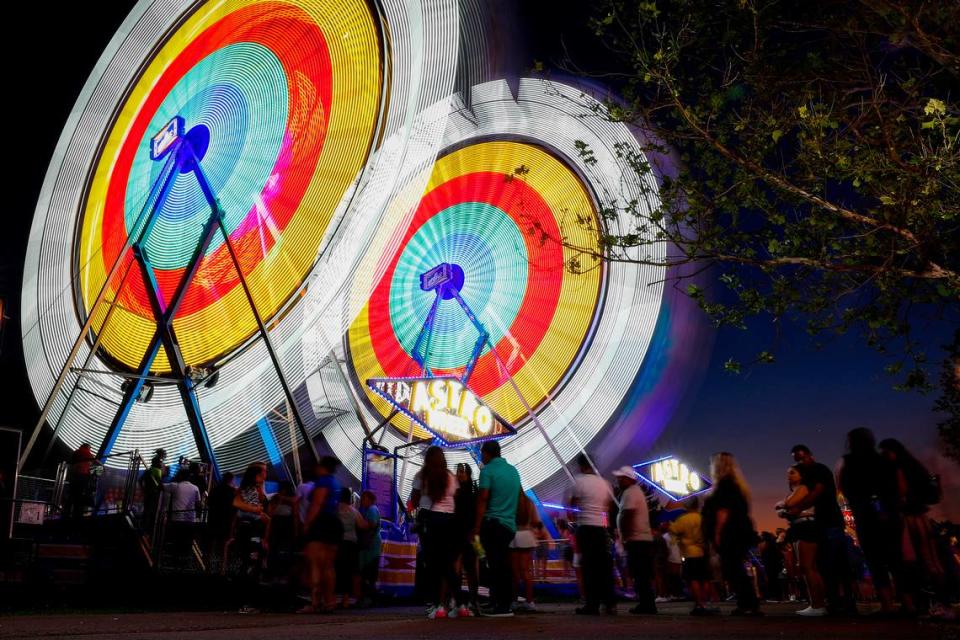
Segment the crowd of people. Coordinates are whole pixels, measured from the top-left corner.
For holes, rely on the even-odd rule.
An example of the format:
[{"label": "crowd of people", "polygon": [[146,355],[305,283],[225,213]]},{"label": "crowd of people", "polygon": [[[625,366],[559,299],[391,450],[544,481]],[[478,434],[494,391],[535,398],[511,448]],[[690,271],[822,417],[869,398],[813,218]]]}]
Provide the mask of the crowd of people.
[{"label": "crowd of people", "polygon": [[[785,524],[775,532],[756,532],[750,489],[732,453],[720,452],[710,458],[712,485],[709,491],[661,507],[629,465],[615,470],[608,483],[585,454],[579,456],[573,486],[561,516],[546,523],[557,537],[551,537],[536,505],[523,490],[517,470],[503,458],[497,441],[483,442],[479,478],[468,463],[450,469],[442,447],[427,448],[407,503],[418,540],[417,591],[431,619],[480,615],[502,617],[536,609],[534,582],[545,575],[550,549],[559,549],[562,561],[576,573],[582,603],[574,611],[582,615],[614,614],[624,596],[631,600],[630,614],[655,615],[661,602],[679,598],[692,600],[691,616],[717,615],[719,599],[735,599],[734,616],[760,616],[762,601],[807,601],[796,613],[802,616],[857,615],[857,602],[876,598],[883,616],[950,616],[960,582],[957,559],[926,513],[941,498],[939,482],[898,440],[876,441],[868,428],[848,433],[846,452],[834,470],[816,460],[810,448],[799,443],[791,451],[793,462],[786,470],[786,494],[774,507]],[[260,583],[264,578],[306,586],[311,601],[300,612],[319,613],[374,603],[381,560],[381,519],[374,494],[365,490],[356,502],[352,490],[337,482],[338,459],[324,456],[309,479],[297,486],[285,480],[270,497],[266,492],[267,464],[251,463],[234,487],[234,474],[226,473],[207,495],[207,483],[197,465],[182,465],[169,482],[162,448],[142,477],[145,531],[153,532],[158,514],[165,514],[169,538],[195,543],[202,508],[206,508],[206,525],[199,541],[222,573],[233,559],[245,579]],[[75,478],[85,474],[93,456],[82,450],[76,457]],[[489,588],[488,604],[481,606],[478,591],[482,576]],[[77,502],[89,498],[78,489]]]},{"label": "crowd of people", "polygon": [[[755,531],[750,490],[733,455],[722,451],[711,458],[713,485],[701,504],[700,495],[666,506],[670,510],[652,519],[647,498],[632,467],[615,470],[613,488],[598,477],[587,456],[581,456],[569,514],[576,522],[573,561],[582,576],[583,614],[614,613],[617,555],[625,555],[625,566],[634,583],[635,604],[630,613],[655,615],[658,603],[682,594],[693,601],[692,615],[712,615],[720,612],[709,605],[726,593],[737,602],[732,615],[762,616],[761,601],[806,600],[809,605],[796,611],[800,616],[857,615],[856,601],[867,599],[867,585],[874,591],[882,616],[913,616],[925,614],[952,619],[951,605],[958,592],[958,562],[944,535],[938,535],[927,513],[940,499],[939,481],[895,439],[882,440],[878,445],[869,429],[855,429],[847,435],[847,451],[834,470],[816,461],[809,447],[801,444],[792,448],[793,464],[787,470],[788,495],[774,507],[786,525],[775,533]],[[848,528],[840,504],[848,505],[856,530]],[[605,514],[615,514],[616,526],[607,527]],[[678,576],[684,587],[675,587]]]},{"label": "crowd of people", "polygon": [[[869,429],[856,429],[848,434],[847,451],[834,471],[815,459],[809,447],[797,444],[791,451],[794,463],[787,469],[787,496],[774,506],[785,525],[775,533],[758,533],[753,520],[751,491],[733,455],[724,451],[711,457],[712,488],[707,493],[667,505],[669,511],[651,514],[651,500],[631,466],[615,470],[612,486],[599,475],[587,455],[577,457],[578,470],[565,515],[554,523],[565,545],[563,557],[576,571],[582,603],[575,611],[583,615],[614,614],[624,592],[634,600],[630,613],[655,616],[658,604],[680,596],[693,601],[692,616],[716,615],[720,610],[710,605],[723,597],[736,600],[733,616],[762,616],[761,601],[808,601],[795,612],[800,616],[857,615],[857,602],[868,599],[871,584],[883,616],[952,615],[950,605],[958,592],[957,556],[935,532],[926,511],[940,499],[938,482],[897,440],[885,440],[876,445]],[[474,486],[467,465],[460,465],[455,476],[449,471],[441,448],[428,449],[423,468],[414,480],[411,501],[418,513],[426,601],[430,619],[450,616],[451,587],[456,598],[455,615],[507,616],[535,608],[531,569],[546,537],[535,507],[520,487],[517,471],[499,455],[499,445],[488,441],[482,449],[480,484]],[[491,603],[484,609],[463,607],[459,586],[467,572],[469,602],[475,604],[477,555],[485,553]],[[859,525],[853,533],[840,506],[846,504]]]}]

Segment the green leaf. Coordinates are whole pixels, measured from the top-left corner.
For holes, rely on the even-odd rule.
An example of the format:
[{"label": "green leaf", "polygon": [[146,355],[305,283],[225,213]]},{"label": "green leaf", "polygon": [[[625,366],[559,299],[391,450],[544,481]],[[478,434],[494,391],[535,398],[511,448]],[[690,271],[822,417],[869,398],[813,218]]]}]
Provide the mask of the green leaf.
[{"label": "green leaf", "polygon": [[656,5],[656,2],[641,2],[638,7],[642,15],[648,18],[655,18],[659,16],[660,12]]},{"label": "green leaf", "polygon": [[758,354],[757,359],[758,362],[767,364],[775,362],[775,357],[771,352],[767,351],[763,351]]},{"label": "green leaf", "polygon": [[782,137],[783,133],[781,130],[777,129],[771,132],[771,136],[774,142],[778,142],[781,137]]},{"label": "green leaf", "polygon": [[927,115],[944,115],[946,112],[946,106],[944,102],[935,98],[930,98],[924,108],[924,113]]}]

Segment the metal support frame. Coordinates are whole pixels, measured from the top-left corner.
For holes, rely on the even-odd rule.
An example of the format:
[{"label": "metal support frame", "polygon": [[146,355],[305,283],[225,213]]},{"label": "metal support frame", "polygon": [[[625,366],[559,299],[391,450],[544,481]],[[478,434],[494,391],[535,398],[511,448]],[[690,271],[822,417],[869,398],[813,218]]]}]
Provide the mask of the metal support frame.
[{"label": "metal support frame", "polygon": [[[94,322],[94,311],[105,300],[111,282],[121,267],[128,250],[133,246],[135,234],[130,234],[105,278],[97,297],[94,301],[67,357],[62,366],[55,383],[47,397],[27,444],[22,453],[18,465],[18,472],[22,470],[45,422],[78,354]],[[174,157],[176,150],[168,156],[157,180],[152,187],[132,229],[138,228],[142,222],[151,202],[155,199],[159,205],[166,199],[178,170]],[[153,217],[158,207],[156,205],[149,210],[149,217]],[[121,282],[121,287],[129,271],[129,267]]]},{"label": "metal support frame", "polygon": [[372,445],[372,438],[373,434],[369,426],[363,413],[353,387],[349,382],[341,367],[335,352],[332,349],[328,357],[330,362],[333,366],[341,383],[346,391],[355,414],[365,433],[365,442],[369,441]]},{"label": "metal support frame", "polygon": [[[435,299],[413,348],[412,353],[414,359],[421,367],[424,375],[432,377],[427,361],[435,317],[442,299],[446,295],[455,300],[478,331],[479,335],[468,363],[461,378],[461,382],[466,385],[485,345],[489,347],[493,355],[531,419],[536,426],[571,483],[575,482],[573,476],[567,467],[558,449],[534,411],[520,391],[518,386],[490,340],[490,334],[476,316],[461,295],[458,286],[450,280],[434,288]],[[396,449],[407,447],[413,444],[413,424],[411,426],[407,442]],[[477,460],[477,452],[468,448],[468,452]],[[426,341],[426,349],[421,356],[420,347]],[[430,270],[435,271],[444,265],[440,265]],[[580,450],[585,452],[577,439]],[[405,476],[401,473],[401,484]],[[406,465],[406,459],[404,459],[404,472]],[[590,459],[591,466],[595,467]]]},{"label": "metal support frame", "polygon": [[[99,348],[105,333],[105,329],[118,305],[115,298],[110,304],[101,326],[101,330],[97,334],[96,338],[80,368],[69,367],[69,371],[81,374],[95,372],[99,374],[109,374],[113,372],[94,370],[90,370],[89,367]],[[41,467],[46,460],[55,443],[55,439],[60,427],[60,421],[58,421],[54,428],[41,460]],[[81,390],[79,378],[77,382],[71,389],[61,415],[65,416],[71,407],[78,390]],[[118,287],[118,291],[123,287],[132,269],[132,262],[127,267]]]},{"label": "metal support frame", "polygon": [[215,213],[215,217],[249,306],[252,312],[274,368],[278,376],[284,395],[301,435],[313,458],[314,462],[319,462],[319,455],[303,420],[292,392],[284,374],[267,328],[254,300],[224,221],[223,210],[203,170],[199,160],[193,152],[192,148],[188,145],[192,158],[193,172],[197,179],[200,187],[211,208]]},{"label": "metal support frame", "polygon": [[[289,384],[283,372],[267,328],[254,300],[224,222],[224,212],[204,172],[188,136],[183,136],[173,143],[160,174],[154,183],[134,226],[140,232],[131,234],[110,270],[99,293],[48,397],[29,441],[19,461],[19,468],[23,466],[69,373],[76,372],[73,364],[88,333],[92,331],[95,310],[105,299],[111,282],[122,265],[129,249],[135,259],[129,263],[118,288],[122,289],[135,261],[139,267],[157,326],[134,375],[127,377],[133,381],[125,391],[117,412],[99,448],[98,457],[108,455],[144,384],[150,377],[150,370],[162,346],[167,355],[191,428],[201,460],[210,465],[215,477],[220,478],[220,470],[204,424],[196,389],[197,385],[189,375],[173,326],[176,313],[217,231],[221,233],[242,288],[282,387],[287,405],[315,461],[320,459],[301,415]],[[211,210],[189,264],[169,304],[164,302],[155,274],[145,249],[145,245],[174,184],[176,176],[189,171],[194,174]],[[88,367],[100,344],[100,338],[114,308],[111,304],[92,349],[78,373]],[[72,390],[67,402],[68,409],[73,396]]]},{"label": "metal support frame", "polygon": [[[166,354],[181,397],[201,461],[210,465],[215,476],[219,479],[220,473],[210,441],[205,428],[194,381],[187,374],[186,366],[173,325],[173,321],[190,285],[196,274],[218,227],[222,213],[219,208],[214,208],[203,228],[200,240],[195,248],[187,267],[169,304],[164,303],[154,270],[145,250],[145,244],[158,216],[154,212],[141,237],[132,247],[134,257],[139,266],[157,328],[137,369],[138,377],[128,386],[120,406],[101,444],[98,457],[109,454],[123,425],[139,395],[162,345]],[[183,141],[175,152],[181,154],[185,148],[192,154],[188,141]]]}]

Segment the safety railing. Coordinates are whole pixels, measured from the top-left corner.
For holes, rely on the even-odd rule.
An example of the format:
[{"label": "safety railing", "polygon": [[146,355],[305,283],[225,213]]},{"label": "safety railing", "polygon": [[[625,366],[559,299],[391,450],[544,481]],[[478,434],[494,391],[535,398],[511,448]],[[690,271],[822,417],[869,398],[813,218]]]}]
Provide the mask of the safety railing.
[{"label": "safety railing", "polygon": [[61,462],[57,469],[53,494],[51,498],[52,512],[68,516],[103,515],[132,511],[142,513],[143,498],[138,483],[139,474],[145,465],[138,450],[125,452],[111,454],[91,463],[88,475],[71,473],[69,462]]},{"label": "safety railing", "polygon": [[576,570],[574,566],[574,554],[572,545],[566,539],[548,539],[538,541],[537,545],[532,552],[531,568],[534,581],[541,583],[576,583]]}]

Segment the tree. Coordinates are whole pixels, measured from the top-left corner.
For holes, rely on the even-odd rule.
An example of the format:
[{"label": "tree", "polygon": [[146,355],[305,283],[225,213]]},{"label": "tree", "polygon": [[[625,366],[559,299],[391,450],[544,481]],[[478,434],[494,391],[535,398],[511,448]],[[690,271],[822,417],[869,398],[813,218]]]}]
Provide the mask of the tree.
[{"label": "tree", "polygon": [[937,425],[944,448],[944,453],[955,460],[960,460],[960,328],[955,332],[953,343],[946,346],[948,357],[944,359],[942,367],[940,384],[942,392],[935,405],[935,409],[943,413],[946,417]]},{"label": "tree", "polygon": [[[744,327],[752,316],[799,322],[814,337],[856,330],[872,346],[891,355],[887,371],[898,376],[900,388],[930,389],[935,365],[915,327],[918,318],[953,321],[960,317],[960,111],[956,96],[960,71],[960,9],[958,3],[880,0],[808,2],[745,0],[606,0],[590,26],[608,51],[606,57],[572,63],[582,73],[603,75],[623,96],[606,104],[610,118],[634,124],[648,132],[647,151],[673,156],[676,168],[662,170],[660,198],[651,217],[642,216],[641,202],[623,200],[600,212],[601,219],[631,213],[633,228],[602,234],[602,252],[581,248],[576,268],[591,268],[604,259],[655,263],[643,249],[655,242],[668,242],[673,248],[664,262],[675,279],[709,269],[716,277],[716,287],[688,280],[686,290],[718,326]],[[635,171],[642,175],[657,169],[650,161],[623,152]],[[757,353],[757,362],[773,361],[772,352]],[[741,364],[731,359],[727,368],[737,371]],[[596,224],[582,215],[577,224]]]}]

